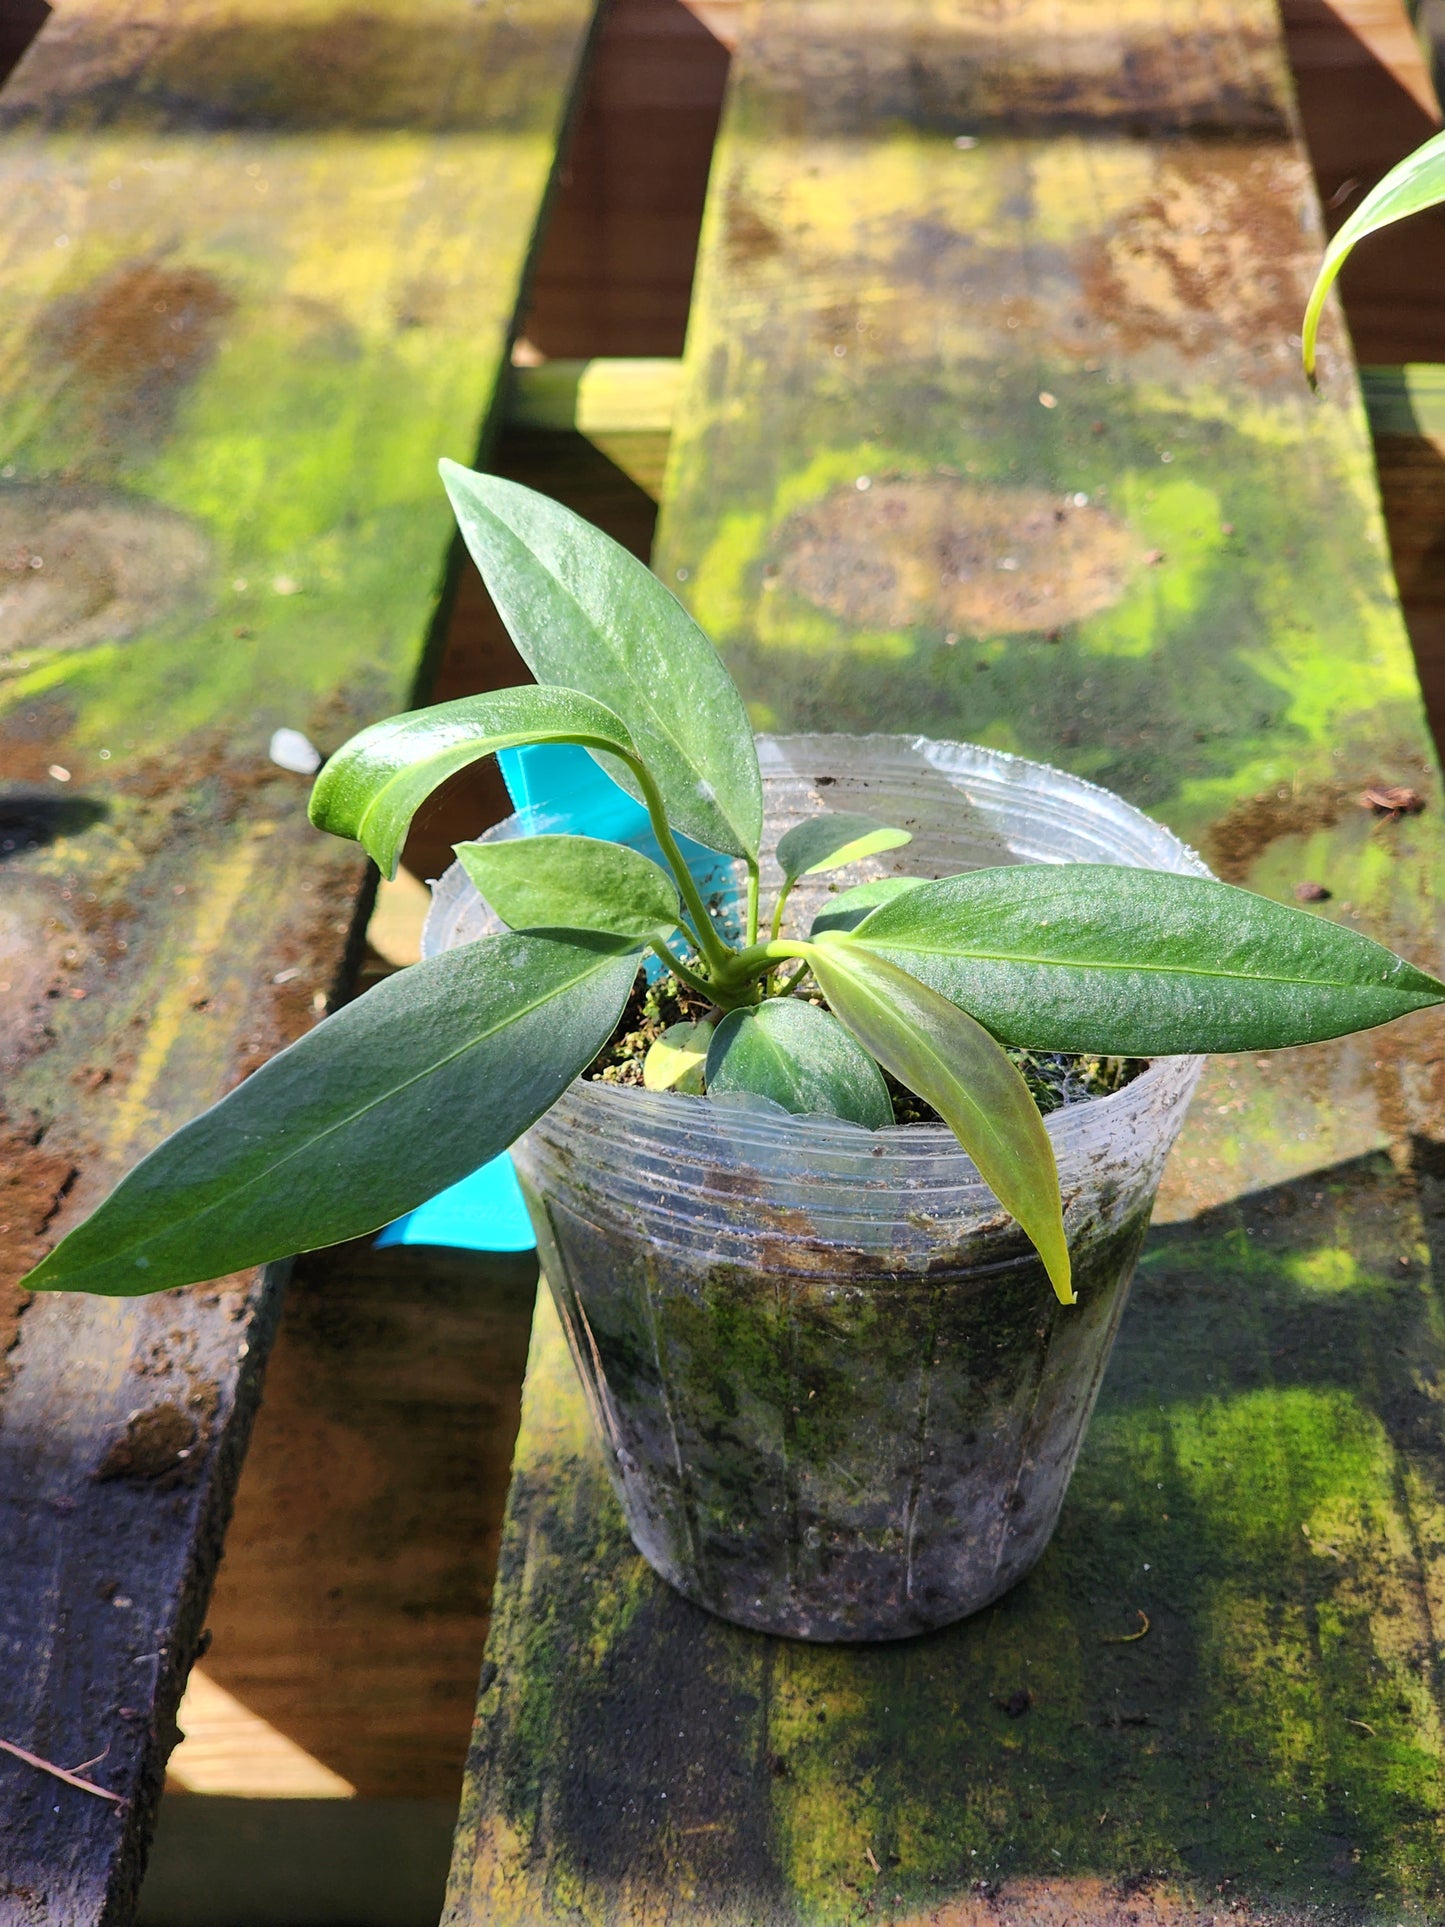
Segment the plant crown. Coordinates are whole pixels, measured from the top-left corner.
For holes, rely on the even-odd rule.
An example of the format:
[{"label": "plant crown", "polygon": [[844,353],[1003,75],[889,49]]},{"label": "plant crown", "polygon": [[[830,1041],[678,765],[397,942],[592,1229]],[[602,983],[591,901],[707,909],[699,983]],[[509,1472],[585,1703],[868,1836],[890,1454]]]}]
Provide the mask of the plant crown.
[{"label": "plant crown", "polygon": [[[893,1122],[884,1070],[936,1110],[1037,1249],[1061,1301],[1074,1298],[1055,1155],[1038,1108],[1006,1047],[1125,1056],[1262,1050],[1342,1035],[1445,1000],[1445,986],[1364,936],[1315,915],[1206,878],[1095,864],[1002,867],[932,880],[891,876],[835,895],[803,938],[780,934],[795,883],[908,844],[908,832],[852,813],[822,813],[787,830],[775,848],[783,883],[766,918],[760,900],[764,789],[742,697],[707,638],[663,585],[624,549],[553,501],[508,481],[441,464],[467,546],[537,683],[415,710],[365,728],[331,756],[314,786],[309,813],[317,827],[358,841],[390,877],[415,810],[453,772],[505,746],[579,744],[645,805],[663,862],[618,844],[570,834],[457,845],[459,860],[507,929],[406,968],[339,1010],[153,1151],[30,1275],[30,1286],[125,1295],[187,1284],[377,1229],[506,1149],[598,1055],[617,1027],[647,952],[708,1003],[706,1019],[671,1027],[648,1052],[643,1079],[651,1089],[767,1100],[789,1112],[830,1114],[872,1131]],[[743,940],[730,942],[703,898],[676,841],[679,832],[740,862],[746,880]]]}]

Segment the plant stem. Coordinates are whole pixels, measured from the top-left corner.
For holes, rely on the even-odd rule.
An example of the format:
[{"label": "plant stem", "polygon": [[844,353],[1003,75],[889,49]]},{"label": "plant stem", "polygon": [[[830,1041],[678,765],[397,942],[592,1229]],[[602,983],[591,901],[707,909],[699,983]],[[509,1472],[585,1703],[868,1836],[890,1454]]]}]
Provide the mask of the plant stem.
[{"label": "plant stem", "polygon": [[[775,941],[779,938],[785,907],[796,878],[786,878],[776,903],[771,924],[771,938]],[[756,932],[750,936],[750,942],[756,942]]]},{"label": "plant stem", "polygon": [[[746,942],[749,946],[757,942],[758,934],[760,873],[757,860],[748,858]],[[772,934],[776,936],[777,932],[775,927]]]},{"label": "plant stem", "polygon": [[699,946],[709,965],[715,970],[725,968],[735,953],[719,936],[708,914],[693,877],[679,849],[667,820],[662,800],[651,774],[639,758],[626,754],[614,746],[612,752],[624,759],[638,781],[660,849],[672,870],[684,900],[693,918]]},{"label": "plant stem", "polygon": [[731,954],[719,974],[721,985],[726,988],[766,974],[770,966],[794,958],[809,959],[815,946],[792,940],[770,940]]},{"label": "plant stem", "polygon": [[777,983],[769,993],[772,997],[781,997],[791,994],[804,977],[809,974],[809,965],[805,960],[799,968],[791,977]]},{"label": "plant stem", "polygon": [[714,998],[714,986],[710,981],[693,970],[676,956],[668,945],[660,939],[655,939],[650,947],[669,970],[691,989],[707,998],[711,1003]]}]

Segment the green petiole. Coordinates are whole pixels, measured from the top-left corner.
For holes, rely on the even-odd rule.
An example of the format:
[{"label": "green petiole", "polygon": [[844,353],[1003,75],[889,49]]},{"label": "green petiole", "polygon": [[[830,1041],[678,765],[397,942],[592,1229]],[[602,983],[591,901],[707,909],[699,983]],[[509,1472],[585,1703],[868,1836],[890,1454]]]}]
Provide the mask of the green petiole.
[{"label": "green petiole", "polygon": [[652,776],[641,759],[614,748],[610,752],[625,761],[637,779],[659,847],[673,874],[685,903],[692,917],[699,946],[710,967],[715,970],[726,970],[736,953],[719,936],[706,909],[695,881],[679,849],[667,820],[662,799]]}]

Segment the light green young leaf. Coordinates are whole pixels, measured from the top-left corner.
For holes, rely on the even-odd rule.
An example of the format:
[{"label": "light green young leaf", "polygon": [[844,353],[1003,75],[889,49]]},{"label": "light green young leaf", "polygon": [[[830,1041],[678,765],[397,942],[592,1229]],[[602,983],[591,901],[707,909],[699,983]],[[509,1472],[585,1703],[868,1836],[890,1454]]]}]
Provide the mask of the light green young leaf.
[{"label": "light green young leaf", "polygon": [[655,1091],[671,1090],[690,1095],[702,1095],[704,1088],[706,1058],[714,1033],[714,1025],[706,1021],[676,1023],[668,1027],[650,1046],[643,1063],[643,1081],[645,1088]]},{"label": "light green young leaf", "polygon": [[777,858],[788,884],[802,876],[826,872],[913,841],[910,832],[882,824],[869,816],[848,812],[830,812],[806,819],[785,832],[777,844]]},{"label": "light green young leaf", "polygon": [[791,1113],[834,1115],[874,1131],[894,1123],[891,1101],[878,1066],[835,1019],[818,1007],[795,998],[781,998],[729,1013],[718,1026],[707,1058],[706,1081],[709,1095],[745,1092],[766,1097]]},{"label": "light green young leaf", "polygon": [[869,881],[840,892],[819,911],[812,924],[809,936],[816,937],[828,930],[845,932],[853,929],[876,908],[925,883],[929,879],[909,877],[888,877]]},{"label": "light green young leaf", "polygon": [[324,1021],[206,1112],[163,1142],[126,1176],[108,1199],[29,1275],[28,1287],[130,1296],[195,1282],[372,1231],[415,1207],[503,1150],[547,1109],[608,1040],[625,1005],[639,960],[635,947],[596,936],[565,940],[504,932],[402,970]]},{"label": "light green young leaf", "polygon": [[626,726],[615,714],[584,693],[561,687],[524,686],[468,697],[399,715],[361,730],[330,758],[313,787],[308,813],[315,827],[361,842],[386,877],[392,877],[415,809],[448,777],[494,751],[523,744],[564,742],[634,750]]},{"label": "light green young leaf", "polygon": [[1445,201],[1445,131],[1430,138],[1387,173],[1365,197],[1328,244],[1307,305],[1302,332],[1302,358],[1312,386],[1315,378],[1317,330],[1325,298],[1354,246],[1365,237],[1394,222]]},{"label": "light green young leaf", "polygon": [[[519,650],[540,683],[580,688],[622,716],[662,796],[672,826],[717,851],[756,859],[762,832],[762,785],[752,733],[739,692],[708,638],[658,579],[624,548],[559,504],[522,486],[442,461],[441,469],[464,539]],[[596,758],[634,797],[641,794],[630,771],[599,751]]]},{"label": "light green young leaf", "polygon": [[678,892],[671,878],[651,858],[618,844],[581,835],[537,835],[498,842],[469,842],[456,845],[456,853],[471,881],[502,921],[515,930],[589,930],[627,937],[642,943],[669,939],[681,920]]},{"label": "light green young leaf", "polygon": [[851,938],[829,935],[809,951],[810,966],[833,1011],[879,1063],[938,1112],[973,1159],[983,1179],[1037,1247],[1060,1303],[1075,1302],[1056,1163],[1045,1125],[1019,1071],[986,1030],[971,1017],[885,959],[863,950]]},{"label": "light green young leaf", "polygon": [[1445,986],[1363,935],[1313,914],[1213,880],[1118,866],[1073,864],[985,869],[926,884],[873,911],[848,940],[893,962],[966,1010],[1005,1044],[1045,1050],[1139,1056],[1264,1050],[1312,1042],[1379,1025],[1410,1011],[1445,1001]]}]

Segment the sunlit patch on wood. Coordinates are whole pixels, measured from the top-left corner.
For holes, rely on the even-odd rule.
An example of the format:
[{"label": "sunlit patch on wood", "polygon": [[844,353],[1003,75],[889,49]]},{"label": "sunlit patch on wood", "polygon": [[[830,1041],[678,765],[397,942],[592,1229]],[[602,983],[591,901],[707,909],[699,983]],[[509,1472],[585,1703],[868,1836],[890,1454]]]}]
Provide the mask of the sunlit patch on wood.
[{"label": "sunlit patch on wood", "polygon": [[200,604],[210,575],[212,549],[201,531],[182,516],[151,503],[93,490],[14,485],[0,489],[0,658],[42,648],[73,649],[123,639],[186,606]]},{"label": "sunlit patch on wood", "polygon": [[167,1765],[168,1786],[188,1793],[260,1798],[347,1798],[354,1793],[351,1783],[225,1689],[198,1666],[192,1670],[177,1718],[183,1737]]},{"label": "sunlit patch on wood", "polygon": [[900,478],[837,491],[786,521],[777,538],[779,579],[787,588],[855,628],[892,630],[923,625],[976,635],[1042,633],[1089,617],[1119,601],[1143,556],[1129,531],[1107,510],[1040,490],[990,490],[943,478]]}]

